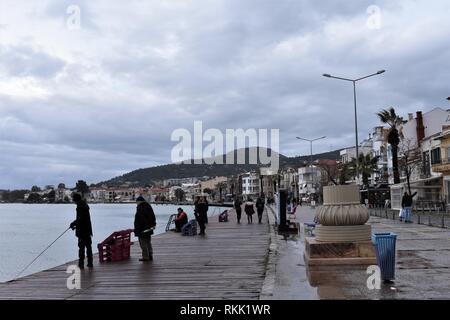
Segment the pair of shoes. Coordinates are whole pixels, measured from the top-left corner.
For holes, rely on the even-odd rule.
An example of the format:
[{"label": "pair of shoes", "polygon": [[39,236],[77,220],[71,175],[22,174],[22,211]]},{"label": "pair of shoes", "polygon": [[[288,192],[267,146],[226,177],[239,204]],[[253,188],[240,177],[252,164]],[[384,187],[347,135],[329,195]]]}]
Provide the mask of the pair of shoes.
[{"label": "pair of shoes", "polygon": [[150,261],[150,259],[145,259],[141,258],[140,260],[139,258],[139,261],[144,262]]},{"label": "pair of shoes", "polygon": [[404,220],[401,218],[398,220],[401,222]]}]

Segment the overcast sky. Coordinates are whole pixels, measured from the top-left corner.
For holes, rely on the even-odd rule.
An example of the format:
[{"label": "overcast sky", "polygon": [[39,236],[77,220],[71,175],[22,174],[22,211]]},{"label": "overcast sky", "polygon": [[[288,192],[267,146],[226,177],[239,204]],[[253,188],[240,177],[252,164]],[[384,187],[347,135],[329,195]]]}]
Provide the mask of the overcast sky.
[{"label": "overcast sky", "polygon": [[[72,0],[38,1],[0,0],[0,188],[20,188],[64,182],[71,187],[79,178],[93,183],[136,169],[170,162],[171,149],[176,143],[169,140],[173,129],[184,128],[192,131],[194,120],[202,120],[204,128],[280,128],[280,152],[288,156],[309,154],[309,145],[294,138],[298,135],[311,139],[325,134],[328,138],[315,144],[315,151],[322,152],[354,144],[353,95],[351,83],[324,78],[323,73],[356,78],[385,68],[385,74],[358,83],[359,129],[361,140],[378,122],[374,112],[393,105],[402,115],[419,110],[428,111],[435,107],[449,108],[446,97],[450,95],[450,1],[393,1],[217,0],[82,1]],[[66,13],[70,5],[77,5],[80,10],[80,28],[77,29],[76,13]],[[376,5],[381,11],[381,21],[371,16],[370,5]]]}]

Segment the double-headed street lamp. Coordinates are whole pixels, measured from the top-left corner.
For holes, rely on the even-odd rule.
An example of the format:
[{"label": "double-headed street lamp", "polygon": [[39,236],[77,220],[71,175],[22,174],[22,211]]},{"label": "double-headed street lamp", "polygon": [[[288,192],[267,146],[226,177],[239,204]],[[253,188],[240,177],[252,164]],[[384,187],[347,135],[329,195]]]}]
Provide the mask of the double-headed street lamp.
[{"label": "double-headed street lamp", "polygon": [[[353,83],[354,99],[354,108],[355,128],[355,137],[356,159],[358,159],[359,155],[358,129],[357,122],[357,110],[356,89],[356,82],[376,75],[379,75],[385,72],[385,70],[381,70],[379,71],[370,75],[355,79],[351,79],[340,77],[333,76],[329,74],[323,74],[324,77],[336,79],[340,80],[349,81]],[[357,164],[356,166],[356,176],[358,180],[359,178],[359,169]]]},{"label": "double-headed street lamp", "polygon": [[313,142],[318,140],[326,138],[326,136],[324,136],[314,139],[308,139],[299,137],[295,137],[298,139],[310,142],[310,165],[312,168],[313,160],[313,150],[312,146]]}]

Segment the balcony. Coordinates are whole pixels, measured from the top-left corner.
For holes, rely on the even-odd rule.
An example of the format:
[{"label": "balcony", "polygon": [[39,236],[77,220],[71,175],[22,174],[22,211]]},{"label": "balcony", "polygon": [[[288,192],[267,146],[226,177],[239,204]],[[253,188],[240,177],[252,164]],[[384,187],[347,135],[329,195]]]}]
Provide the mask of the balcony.
[{"label": "balcony", "polygon": [[442,158],[440,163],[438,163],[432,164],[432,170],[437,173],[450,172],[450,159],[446,158]]}]

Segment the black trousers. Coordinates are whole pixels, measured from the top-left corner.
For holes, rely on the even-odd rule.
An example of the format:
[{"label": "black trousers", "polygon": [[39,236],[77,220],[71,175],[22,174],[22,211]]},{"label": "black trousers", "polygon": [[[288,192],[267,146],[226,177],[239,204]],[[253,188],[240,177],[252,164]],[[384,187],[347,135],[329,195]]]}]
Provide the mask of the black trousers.
[{"label": "black trousers", "polygon": [[92,265],[93,261],[92,246],[92,241],[91,237],[86,237],[88,238],[78,238],[79,256],[79,267],[84,266],[85,254],[85,250],[88,261],[88,265]]},{"label": "black trousers", "polygon": [[184,221],[180,220],[181,221],[175,221],[175,228],[177,232],[181,232],[182,227],[188,222]]},{"label": "black trousers", "polygon": [[262,222],[262,217],[264,209],[258,209],[257,211],[259,224],[260,223]]},{"label": "black trousers", "polygon": [[200,229],[200,234],[204,234],[205,232],[206,227],[205,225],[205,221],[203,220],[199,220],[198,222]]},{"label": "black trousers", "polygon": [[236,209],[237,221],[238,222],[240,222],[241,218],[241,215],[242,211],[239,207],[239,209]]}]

